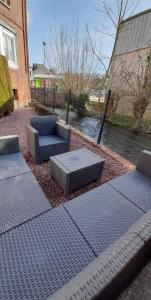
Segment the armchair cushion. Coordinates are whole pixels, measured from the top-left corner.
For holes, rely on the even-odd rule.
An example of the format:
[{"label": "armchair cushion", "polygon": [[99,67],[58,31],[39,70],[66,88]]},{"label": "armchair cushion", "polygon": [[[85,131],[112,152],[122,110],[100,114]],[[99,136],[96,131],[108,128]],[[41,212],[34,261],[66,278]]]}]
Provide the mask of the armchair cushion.
[{"label": "armchair cushion", "polygon": [[48,160],[50,156],[51,156],[63,153],[67,151],[67,144],[66,140],[61,137],[60,137],[56,135],[53,135],[49,136],[41,136],[39,137],[39,141],[40,153],[41,161]]},{"label": "armchair cushion", "polygon": [[51,145],[60,143],[65,142],[65,138],[64,140],[63,138],[58,136],[59,135],[49,135],[45,136],[40,136],[39,139],[39,145],[40,147],[43,146]]},{"label": "armchair cushion", "polygon": [[36,129],[39,133],[40,136],[51,135],[57,134],[56,133],[56,117],[54,116],[34,116],[30,118],[30,125]]}]

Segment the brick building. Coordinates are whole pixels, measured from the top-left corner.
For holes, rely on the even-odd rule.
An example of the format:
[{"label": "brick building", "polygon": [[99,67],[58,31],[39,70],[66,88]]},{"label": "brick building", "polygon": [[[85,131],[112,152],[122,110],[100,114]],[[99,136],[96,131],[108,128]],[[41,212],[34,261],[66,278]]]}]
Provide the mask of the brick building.
[{"label": "brick building", "polygon": [[[148,55],[151,50],[151,9],[149,9],[133,16],[123,21],[121,25],[115,48],[113,60],[111,65],[108,83],[108,88],[112,90],[112,95],[115,91],[116,99],[114,100],[118,100],[117,94],[120,94],[119,101],[114,101],[115,105],[114,109],[114,113],[118,114],[122,116],[128,116],[133,117],[134,113],[133,108],[134,97],[128,84],[122,81],[122,72],[124,75],[124,69],[128,70],[129,73],[133,75],[133,88],[138,88],[138,81],[139,75],[142,83],[139,84],[139,88],[143,82],[143,68],[145,70],[146,60]],[[148,104],[143,115],[143,118],[146,123],[146,127],[151,125],[151,99],[149,98]],[[139,64],[139,57],[140,59],[141,64]]]},{"label": "brick building", "polygon": [[29,102],[30,98],[30,94],[28,72],[28,55],[27,32],[26,7],[26,0],[0,0],[0,53],[6,56],[8,60],[9,67],[11,80],[15,99],[15,104],[19,107]]}]

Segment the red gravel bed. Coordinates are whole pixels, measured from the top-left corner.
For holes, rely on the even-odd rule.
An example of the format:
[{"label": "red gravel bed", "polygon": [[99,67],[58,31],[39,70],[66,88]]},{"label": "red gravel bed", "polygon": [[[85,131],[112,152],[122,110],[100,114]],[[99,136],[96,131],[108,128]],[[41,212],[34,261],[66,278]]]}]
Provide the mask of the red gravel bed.
[{"label": "red gravel bed", "polygon": [[28,152],[26,140],[26,132],[25,128],[29,121],[29,117],[36,114],[33,109],[19,109],[14,112],[9,116],[4,117],[0,119],[0,135],[6,135],[17,134],[19,135],[20,147],[23,154],[28,164],[40,185],[44,192],[46,196],[53,206],[56,206],[94,188],[111,179],[128,171],[129,167],[121,161],[114,158],[108,154],[99,147],[97,147],[91,143],[85,140],[80,136],[76,133],[72,134],[71,145],[71,150],[82,148],[84,147],[88,149],[106,159],[105,165],[103,173],[102,179],[96,182],[90,184],[67,196],[64,195],[62,190],[52,177],[50,179],[49,173],[49,169],[48,162],[44,162],[43,164],[39,165],[35,165],[32,160],[31,156]]}]

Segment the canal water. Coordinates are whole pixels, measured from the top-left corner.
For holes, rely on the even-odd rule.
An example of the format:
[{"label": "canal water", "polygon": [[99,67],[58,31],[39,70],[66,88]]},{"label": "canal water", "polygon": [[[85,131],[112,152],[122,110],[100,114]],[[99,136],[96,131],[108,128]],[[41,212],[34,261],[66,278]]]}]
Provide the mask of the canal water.
[{"label": "canal water", "polygon": [[[104,127],[101,143],[105,145],[114,151],[130,161],[135,164],[138,158],[141,151],[145,149],[151,151],[151,134],[146,134],[140,133],[135,135],[131,130],[110,124],[106,123]],[[101,123],[99,119],[92,117],[86,117],[78,118],[74,112],[70,112],[69,117],[69,124],[78,129],[87,135],[97,140]],[[56,113],[60,116],[59,117],[65,120],[66,116],[66,112],[58,109],[56,109]]]}]

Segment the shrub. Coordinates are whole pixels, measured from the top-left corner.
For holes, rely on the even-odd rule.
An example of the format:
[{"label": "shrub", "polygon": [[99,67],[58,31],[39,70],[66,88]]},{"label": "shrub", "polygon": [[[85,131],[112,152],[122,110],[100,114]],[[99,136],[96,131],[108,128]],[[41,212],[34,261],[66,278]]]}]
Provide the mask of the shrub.
[{"label": "shrub", "polygon": [[[76,95],[71,93],[70,103],[71,105],[70,109],[76,112],[79,117],[83,116],[86,112],[86,105],[89,100],[89,98],[87,94],[79,94],[81,95],[77,96]],[[68,94],[65,94],[64,96],[66,104],[67,106],[68,100]]]},{"label": "shrub", "polygon": [[81,94],[78,96],[72,97],[72,104],[73,108],[79,117],[83,116],[86,112],[86,104],[89,100],[89,98],[87,94]]},{"label": "shrub", "polygon": [[9,73],[8,67],[7,60],[4,56],[0,55],[0,117],[9,114],[13,111],[14,107],[13,96],[13,92],[11,87],[11,83]]}]

